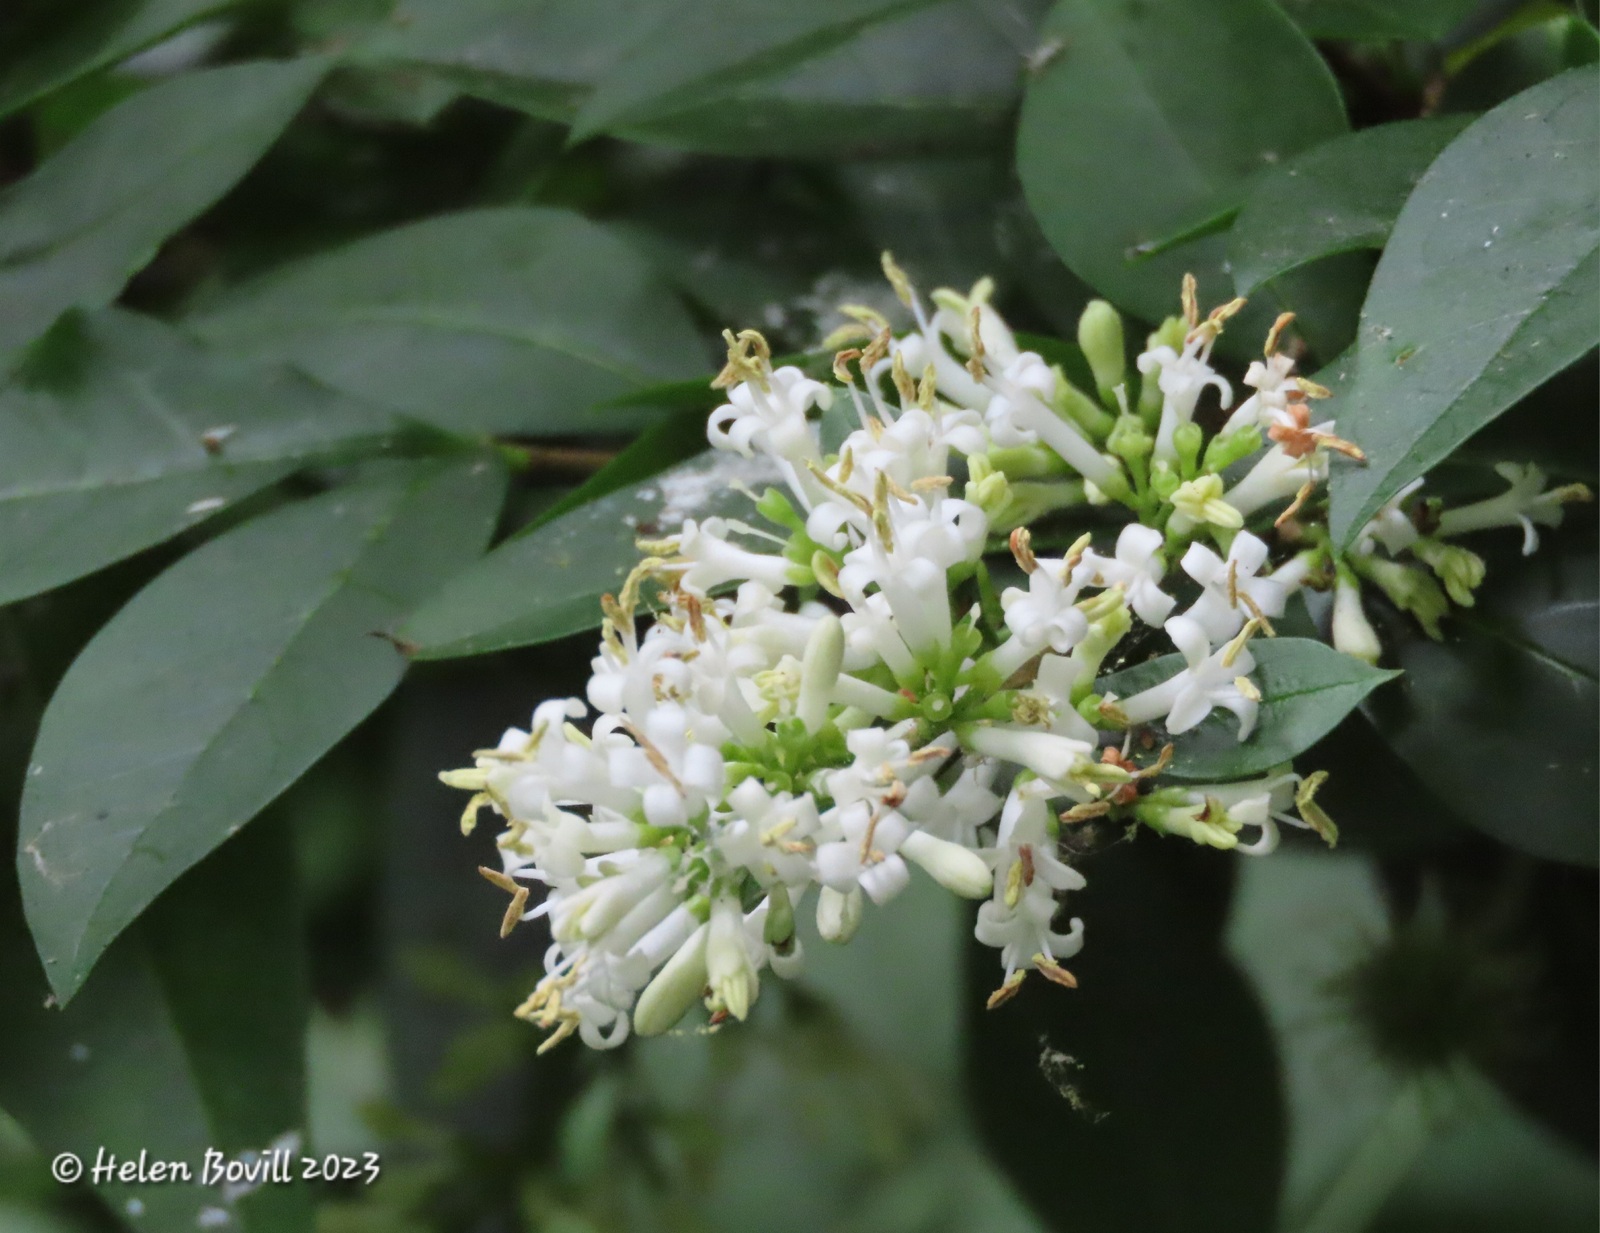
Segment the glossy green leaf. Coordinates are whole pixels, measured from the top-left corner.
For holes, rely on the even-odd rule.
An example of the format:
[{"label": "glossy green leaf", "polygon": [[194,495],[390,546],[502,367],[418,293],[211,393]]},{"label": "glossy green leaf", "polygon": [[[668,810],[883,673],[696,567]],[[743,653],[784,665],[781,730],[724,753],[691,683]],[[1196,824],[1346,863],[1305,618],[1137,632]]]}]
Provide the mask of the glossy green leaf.
[{"label": "glossy green leaf", "polygon": [[1279,0],[1282,7],[1307,35],[1321,39],[1379,40],[1395,39],[1436,40],[1444,37],[1481,7],[1481,0]]},{"label": "glossy green leaf", "polygon": [[1373,278],[1363,313],[1352,390],[1340,401],[1339,432],[1363,446],[1369,465],[1336,468],[1331,481],[1330,527],[1336,542],[1347,544],[1380,506],[1516,401],[1594,346],[1598,336],[1594,306],[1600,294],[1600,71],[1590,68],[1571,71],[1528,90],[1476,121],[1439,156],[1408,200]]},{"label": "glossy green leaf", "polygon": [[263,826],[235,839],[181,879],[139,924],[113,946],[79,998],[63,1011],[46,1002],[50,986],[31,949],[21,914],[9,889],[0,908],[0,1103],[46,1153],[73,1151],[89,1168],[102,1148],[124,1161],[147,1149],[150,1160],[179,1160],[191,1166],[195,1184],[104,1184],[94,1189],[136,1228],[197,1228],[206,1208],[227,1212],[245,1233],[297,1233],[309,1225],[311,1194],[301,1185],[272,1185],[233,1203],[197,1180],[208,1147],[235,1156],[294,1134],[304,1143],[304,1036],[307,1001],[288,835],[283,826]]},{"label": "glossy green leaf", "polygon": [[1401,621],[1385,632],[1406,675],[1404,685],[1375,695],[1365,708],[1380,732],[1430,789],[1465,821],[1505,843],[1546,858],[1591,866],[1600,861],[1600,816],[1596,762],[1600,755],[1600,570],[1591,544],[1567,530],[1546,533],[1544,547],[1531,558],[1493,558],[1477,607],[1452,617],[1444,643],[1429,642]]},{"label": "glossy green leaf", "polygon": [[752,503],[735,483],[760,491],[778,478],[763,459],[748,460],[726,453],[706,453],[659,475],[614,492],[504,543],[458,577],[414,614],[400,632],[422,659],[473,655],[547,641],[599,626],[601,595],[617,591],[641,556],[636,539],[674,533],[685,518],[753,515]]},{"label": "glossy green leaf", "polygon": [[388,414],[333,393],[286,368],[247,362],[204,350],[153,318],[111,309],[69,324],[52,341],[54,368],[0,388],[0,604],[48,589],[168,538],[275,481],[308,460],[392,448],[397,428]]},{"label": "glossy green leaf", "polygon": [[72,5],[65,21],[57,13],[14,36],[18,41],[0,59],[0,116],[10,114],[39,97],[74,80],[119,61],[191,23],[228,7],[237,0],[88,0]]},{"label": "glossy green leaf", "polygon": [[688,108],[621,127],[618,132],[629,139],[726,154],[837,159],[857,156],[992,149],[1002,142],[1020,92],[1021,62],[1017,48],[969,0],[945,0],[870,26],[836,48]]},{"label": "glossy green leaf", "polygon": [[[1238,722],[1227,712],[1215,711],[1193,731],[1173,738],[1174,757],[1167,773],[1176,779],[1227,780],[1261,774],[1296,757],[1326,735],[1375,688],[1399,674],[1377,669],[1309,638],[1256,638],[1250,647],[1258,665],[1251,676],[1263,695],[1256,730],[1242,743],[1237,740]],[[1127,697],[1161,682],[1183,667],[1182,656],[1171,655],[1106,676],[1097,683],[1097,690]]]},{"label": "glossy green leaf", "polygon": [[732,86],[771,75],[836,46],[872,24],[928,4],[931,0],[812,0],[808,4],[776,7],[758,0],[665,0],[631,28],[626,45],[581,105],[572,125],[575,140],[614,130],[621,124],[667,115],[727,93]]},{"label": "glossy green leaf", "polygon": [[1228,251],[1237,290],[1246,295],[1271,278],[1324,256],[1356,250],[1382,248],[1407,197],[1438,152],[1471,121],[1469,116],[1450,116],[1436,119],[1396,122],[1340,136],[1309,149],[1258,177],[1228,236]]},{"label": "glossy green leaf", "polygon": [[108,943],[184,870],[243,825],[386,697],[402,676],[405,659],[385,638],[411,608],[477,555],[492,529],[503,489],[503,471],[491,461],[474,456],[448,463],[378,464],[364,479],[244,524],[205,545],[157,578],[116,615],[79,655],[50,702],[34,749],[22,805],[18,866],[29,923],[58,997],[71,997]]},{"label": "glossy green leaf", "polygon": [[679,302],[643,260],[605,228],[561,210],[503,207],[445,215],[382,233],[287,265],[231,291],[187,323],[203,338],[255,356],[292,362],[332,387],[453,430],[544,434],[617,430],[650,421],[651,414],[579,418],[585,408],[655,381],[696,375],[707,367],[707,350]]},{"label": "glossy green leaf", "polygon": [[115,299],[129,278],[153,257],[160,244],[223,195],[256,163],[308,98],[327,66],[319,59],[286,62],[255,62],[179,75],[140,92],[103,114],[28,177],[0,194],[0,361],[44,332],[60,314],[71,307],[98,307]]},{"label": "glossy green leaf", "polygon": [[[969,148],[996,138],[1019,93],[1019,57],[1013,44],[965,0],[943,0],[872,25],[833,49],[782,65],[752,81],[708,81],[716,97],[664,114],[619,123],[617,132],[628,139],[717,153],[831,158],[888,151]],[[351,51],[355,63],[425,71],[462,90],[545,119],[568,123],[622,54],[627,30],[663,6],[634,0],[507,7],[498,0],[405,0],[405,24],[387,23]]]},{"label": "glossy green leaf", "polygon": [[[1284,1112],[1275,1041],[1254,992],[1219,946],[1236,860],[1182,841],[1145,835],[1075,863],[1087,877],[1087,889],[1072,895],[1056,926],[1080,915],[1085,925],[1086,947],[1067,963],[1081,987],[1069,991],[1031,975],[1013,1000],[989,1012],[984,1001],[1005,975],[993,949],[968,944],[966,1076],[969,1103],[991,1154],[1051,1229],[1089,1233],[1272,1233],[1276,1220],[1285,1157]],[[1227,1165],[1205,1145],[1226,1145]]]},{"label": "glossy green leaf", "polygon": [[1193,271],[1206,302],[1220,302],[1232,288],[1225,266],[1226,240],[1216,234],[1148,259],[1137,259],[1138,246],[1167,238],[1241,201],[1252,176],[1347,128],[1338,88],[1317,52],[1269,0],[1220,0],[1202,5],[1179,0],[1060,0],[1041,36],[1053,55],[1030,77],[1018,137],[1018,167],[1027,200],[1049,241],[1072,271],[1116,304],[1152,321],[1176,312],[1181,276]]}]

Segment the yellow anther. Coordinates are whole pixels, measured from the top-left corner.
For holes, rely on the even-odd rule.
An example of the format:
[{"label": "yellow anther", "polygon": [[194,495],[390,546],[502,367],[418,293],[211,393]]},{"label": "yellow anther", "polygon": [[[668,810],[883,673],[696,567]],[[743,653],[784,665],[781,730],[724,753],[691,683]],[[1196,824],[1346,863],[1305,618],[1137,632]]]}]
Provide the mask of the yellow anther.
[{"label": "yellow anther", "polygon": [[1027,974],[1027,968],[1017,971],[1007,978],[1003,984],[990,995],[986,1002],[986,1009],[991,1011],[1002,1005],[1013,998],[1020,989]]}]

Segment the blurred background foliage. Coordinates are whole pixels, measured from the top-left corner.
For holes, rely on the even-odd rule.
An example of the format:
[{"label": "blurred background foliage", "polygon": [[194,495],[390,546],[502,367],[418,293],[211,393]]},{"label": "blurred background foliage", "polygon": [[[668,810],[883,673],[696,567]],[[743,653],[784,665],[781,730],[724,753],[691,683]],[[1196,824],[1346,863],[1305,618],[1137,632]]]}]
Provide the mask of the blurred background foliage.
[{"label": "blurred background foliage", "polygon": [[[841,300],[889,305],[876,263],[887,246],[926,287],[996,277],[1002,310],[1021,331],[1068,338],[1093,294],[1149,323],[1174,310],[1178,274],[1194,269],[1208,301],[1246,290],[1260,319],[1292,306],[1307,364],[1340,390],[1375,261],[1421,174],[1477,116],[1597,58],[1593,6],[1527,0],[934,0],[11,0],[0,15],[0,767],[19,863],[0,887],[0,1231],[216,1228],[331,1233],[831,1230],[841,1233],[1592,1231],[1596,1226],[1596,530],[1584,509],[1533,560],[1494,559],[1480,607],[1435,645],[1381,612],[1410,686],[1382,693],[1311,752],[1345,839],[1334,854],[1296,844],[1262,862],[1145,839],[1092,855],[1079,994],[1032,988],[991,1014],[962,906],[920,884],[840,951],[812,940],[806,977],[774,990],[742,1030],[535,1056],[536,1035],[511,1017],[541,958],[530,933],[498,941],[499,897],[472,872],[492,840],[458,835],[455,796],[433,778],[552,695],[582,692],[597,599],[633,543],[695,486],[697,454],[723,327],[760,327],[780,354],[816,350]],[[1493,489],[1486,463],[1510,456],[1592,484],[1597,450],[1593,303],[1587,317],[1514,376],[1440,472],[1445,487]],[[55,1151],[259,1149],[291,1131],[316,1153],[382,1153],[378,1184],[269,1187],[237,1199],[186,1187],[58,1187],[47,1170]],[[1529,224],[1593,236],[1583,209]]]}]

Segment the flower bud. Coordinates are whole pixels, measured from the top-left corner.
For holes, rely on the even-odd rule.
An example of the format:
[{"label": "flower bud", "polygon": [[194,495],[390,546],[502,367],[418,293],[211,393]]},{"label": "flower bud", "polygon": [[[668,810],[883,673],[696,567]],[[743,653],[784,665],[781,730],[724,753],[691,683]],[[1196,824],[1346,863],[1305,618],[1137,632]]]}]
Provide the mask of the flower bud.
[{"label": "flower bud", "polygon": [[1173,433],[1173,444],[1178,457],[1180,474],[1191,477],[1195,475],[1200,451],[1203,441],[1203,431],[1199,424],[1190,421],[1177,426]]},{"label": "flower bud", "polygon": [[1154,439],[1146,429],[1143,422],[1138,416],[1126,414],[1119,417],[1106,442],[1108,450],[1126,462],[1148,457],[1154,448]]},{"label": "flower bud", "polygon": [[726,895],[713,906],[706,949],[706,979],[711,989],[711,1001],[742,1021],[748,1016],[750,1007],[759,993],[759,980],[745,943],[743,914],[737,899]]},{"label": "flower bud", "polygon": [[634,1011],[633,1024],[635,1032],[642,1036],[658,1035],[676,1024],[698,1000],[707,982],[706,953],[710,925],[701,925],[667,962],[641,993]]},{"label": "flower bud", "polygon": [[819,618],[808,640],[802,664],[797,713],[808,733],[816,733],[825,724],[830,699],[839,677],[845,649],[845,636],[840,620],[831,613]]},{"label": "flower bud", "polygon": [[787,889],[782,883],[776,883],[768,893],[768,908],[763,927],[763,940],[771,946],[783,946],[793,940],[795,925],[793,904]]},{"label": "flower bud", "polygon": [[1236,462],[1257,452],[1263,444],[1261,432],[1255,425],[1250,425],[1230,432],[1220,434],[1212,439],[1205,452],[1202,468],[1206,473],[1220,473]]},{"label": "flower bud", "polygon": [[1381,644],[1376,633],[1364,612],[1360,598],[1359,584],[1347,568],[1340,568],[1337,575],[1332,616],[1332,641],[1335,649],[1375,666],[1381,655]]},{"label": "flower bud", "polygon": [[843,944],[853,937],[860,924],[863,913],[862,893],[858,887],[853,887],[847,892],[840,892],[825,886],[820,889],[816,918],[819,935],[826,941]]},{"label": "flower bud", "polygon": [[992,874],[983,859],[970,849],[919,830],[911,833],[902,843],[899,850],[901,855],[915,862],[936,881],[950,891],[965,898],[980,899],[987,897],[993,888]]},{"label": "flower bud", "polygon": [[1122,320],[1116,309],[1105,300],[1090,300],[1079,320],[1077,334],[1079,345],[1089,363],[1102,401],[1108,406],[1115,406],[1114,388],[1123,381],[1126,369],[1126,355]]}]

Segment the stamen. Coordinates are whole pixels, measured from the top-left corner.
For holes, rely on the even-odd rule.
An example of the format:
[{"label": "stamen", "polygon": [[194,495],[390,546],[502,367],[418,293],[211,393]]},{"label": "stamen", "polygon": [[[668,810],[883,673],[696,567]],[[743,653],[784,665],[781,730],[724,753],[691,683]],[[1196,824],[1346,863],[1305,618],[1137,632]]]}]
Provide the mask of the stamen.
[{"label": "stamen", "polygon": [[1006,978],[1005,982],[989,996],[986,1002],[986,1009],[992,1011],[1012,999],[1020,989],[1027,974],[1027,969],[1021,969]]},{"label": "stamen", "polygon": [[1019,567],[1026,574],[1033,574],[1038,569],[1038,561],[1031,548],[1031,532],[1025,527],[1017,527],[1011,533],[1008,541],[1011,552]]},{"label": "stamen", "polygon": [[1283,332],[1295,319],[1295,314],[1291,312],[1285,312],[1278,315],[1267,334],[1263,352],[1265,357],[1270,358],[1276,353]]}]

